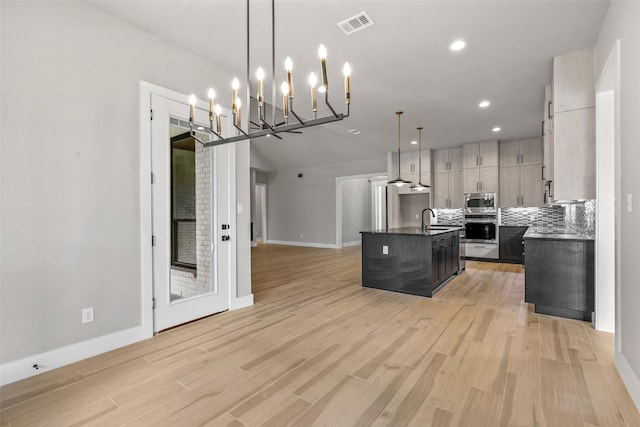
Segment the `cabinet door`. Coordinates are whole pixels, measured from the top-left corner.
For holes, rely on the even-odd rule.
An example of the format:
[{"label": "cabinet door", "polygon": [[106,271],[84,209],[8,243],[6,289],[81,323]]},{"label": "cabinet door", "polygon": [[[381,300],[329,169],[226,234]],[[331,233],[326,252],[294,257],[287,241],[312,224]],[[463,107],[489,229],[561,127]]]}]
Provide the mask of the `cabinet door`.
[{"label": "cabinet door", "polygon": [[471,168],[475,168],[479,167],[480,163],[480,143],[468,143],[463,145],[463,168],[466,169]]},{"label": "cabinet door", "polygon": [[463,169],[463,193],[475,193],[480,192],[480,183],[479,168],[474,167],[470,169]]},{"label": "cabinet door", "polygon": [[506,166],[510,166],[519,164],[520,145],[520,141],[507,141],[500,143],[500,151],[499,155],[501,167]]},{"label": "cabinet door", "polygon": [[448,171],[448,163],[449,159],[448,155],[449,149],[442,149],[440,150],[433,150],[433,169],[434,173],[444,172]]},{"label": "cabinet door", "polygon": [[568,112],[556,113],[554,121],[554,173],[553,192],[554,200],[595,199],[595,108],[587,108]]},{"label": "cabinet door", "polygon": [[447,208],[449,207],[447,202],[449,197],[449,173],[445,172],[441,173],[435,173],[433,176],[433,190],[432,188],[433,206],[435,208]]},{"label": "cabinet door", "polygon": [[417,161],[417,152],[401,152],[401,159],[400,164],[401,176],[405,179],[409,179],[405,177],[416,172],[415,168],[415,164]]},{"label": "cabinet door", "polygon": [[449,207],[454,208],[462,208],[463,206],[462,176],[462,172],[459,171],[455,172],[449,172],[449,198],[450,200]]},{"label": "cabinet door", "polygon": [[450,171],[462,171],[462,155],[463,157],[462,151],[463,151],[462,147],[458,147],[449,149],[449,159]]},{"label": "cabinet door", "polygon": [[554,88],[553,89],[553,108],[555,113],[557,113],[596,106],[595,105],[595,93],[594,48],[590,48],[555,57],[553,63]]},{"label": "cabinet door", "polygon": [[[430,150],[423,150],[421,156],[421,173],[422,183],[425,185],[431,185],[431,161]],[[418,179],[420,178],[419,173],[417,178]]]},{"label": "cabinet door", "polygon": [[551,129],[547,129],[543,138],[543,155],[544,177],[544,181],[553,181],[554,177],[554,152],[553,154],[554,146],[554,132],[552,127]]},{"label": "cabinet door", "polygon": [[520,167],[516,165],[517,166],[500,167],[500,190],[499,201],[501,207],[515,207],[519,206],[520,186]]},{"label": "cabinet door", "polygon": [[521,164],[526,165],[539,164],[543,162],[542,147],[542,143],[541,138],[531,138],[529,139],[521,140],[520,143],[521,160]]},{"label": "cabinet door", "polygon": [[480,191],[485,192],[498,192],[499,186],[499,167],[483,167],[479,169],[479,173]]},{"label": "cabinet door", "polygon": [[499,165],[499,145],[498,141],[487,141],[479,144],[479,154],[480,158],[479,165],[481,167],[491,167]]},{"label": "cabinet door", "polygon": [[539,163],[538,165],[527,165],[521,166],[520,171],[521,183],[520,181],[521,206],[530,207],[544,206],[543,193],[543,182],[541,178],[542,172],[542,167]]}]

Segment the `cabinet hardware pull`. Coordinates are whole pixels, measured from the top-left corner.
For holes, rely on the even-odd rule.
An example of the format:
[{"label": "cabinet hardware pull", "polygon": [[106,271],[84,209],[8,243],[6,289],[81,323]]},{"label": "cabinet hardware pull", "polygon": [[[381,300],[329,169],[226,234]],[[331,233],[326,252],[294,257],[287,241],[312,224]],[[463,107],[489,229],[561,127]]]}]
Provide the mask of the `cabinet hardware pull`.
[{"label": "cabinet hardware pull", "polygon": [[552,115],[551,114],[551,108],[553,101],[548,101],[548,117],[549,119],[553,119]]},{"label": "cabinet hardware pull", "polygon": [[481,167],[483,163],[483,159],[481,155],[479,159],[480,159],[480,165]]},{"label": "cabinet hardware pull", "polygon": [[541,170],[541,174],[542,180],[545,180],[544,172],[545,168],[545,167],[546,166],[542,165]]},{"label": "cabinet hardware pull", "polygon": [[476,165],[479,166],[479,158],[480,157],[476,156]]},{"label": "cabinet hardware pull", "polygon": [[544,126],[545,122],[544,119],[541,123],[542,127],[541,125],[541,132],[542,136],[545,136]]}]

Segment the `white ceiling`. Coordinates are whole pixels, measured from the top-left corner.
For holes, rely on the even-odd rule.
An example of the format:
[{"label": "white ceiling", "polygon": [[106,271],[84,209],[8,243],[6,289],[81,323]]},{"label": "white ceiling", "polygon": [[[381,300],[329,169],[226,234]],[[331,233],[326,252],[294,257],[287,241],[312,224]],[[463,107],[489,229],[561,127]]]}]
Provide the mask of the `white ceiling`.
[{"label": "white ceiling", "polygon": [[[348,60],[352,68],[352,102],[351,117],[341,122],[305,130],[304,135],[287,135],[283,141],[263,138],[254,144],[278,168],[291,168],[377,157],[397,147],[397,121],[394,111],[403,110],[402,135],[403,149],[415,149],[408,141],[417,138],[416,126],[424,126],[424,141],[429,148],[438,148],[491,139],[511,139],[541,134],[544,84],[551,81],[552,57],[594,45],[602,21],[609,5],[609,1],[484,1],[434,1],[276,0],[276,71],[278,86],[285,79],[284,58],[290,55],[294,64],[295,97],[296,112],[309,118],[310,97],[306,80],[310,71],[320,72],[316,49],[322,42],[326,47],[332,106],[343,109],[342,64]],[[91,4],[179,46],[194,52],[228,69],[237,70],[240,81],[246,81],[246,2],[241,0],[183,1],[129,1],[89,0]],[[251,0],[251,76],[260,64],[271,74],[270,52],[271,16],[269,0]],[[337,23],[365,10],[374,22],[373,26],[348,36],[342,32]],[[212,82],[221,99],[231,99],[230,82]],[[450,52],[447,47],[456,37],[466,40],[467,48],[459,52]],[[481,99],[488,99],[493,104],[485,110],[477,107]],[[355,128],[361,131],[359,136],[350,135],[346,131]],[[503,128],[499,134],[490,131],[495,125]],[[202,88],[198,96],[205,97],[207,88]]]}]

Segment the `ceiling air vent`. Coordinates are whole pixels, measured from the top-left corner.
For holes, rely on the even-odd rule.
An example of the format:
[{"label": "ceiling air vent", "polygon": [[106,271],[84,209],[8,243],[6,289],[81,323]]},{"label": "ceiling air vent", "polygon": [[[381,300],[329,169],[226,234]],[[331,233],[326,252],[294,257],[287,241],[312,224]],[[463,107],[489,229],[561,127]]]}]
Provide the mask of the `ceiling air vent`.
[{"label": "ceiling air vent", "polygon": [[337,25],[348,35],[373,25],[373,22],[367,14],[366,12],[362,12],[354,16],[338,23]]}]

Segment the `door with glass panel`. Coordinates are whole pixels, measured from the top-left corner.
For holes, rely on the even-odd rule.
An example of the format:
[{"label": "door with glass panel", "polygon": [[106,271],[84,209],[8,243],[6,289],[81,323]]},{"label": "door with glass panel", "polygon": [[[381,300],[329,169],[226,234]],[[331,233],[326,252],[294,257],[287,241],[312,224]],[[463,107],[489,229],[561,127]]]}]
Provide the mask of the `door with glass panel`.
[{"label": "door with glass panel", "polygon": [[[153,113],[151,124],[153,182],[152,186],[153,210],[153,257],[154,331],[159,331],[215,313],[229,309],[229,294],[231,250],[228,240],[222,241],[222,235],[229,236],[231,230],[221,226],[229,224],[230,214],[231,175],[230,160],[232,147],[227,145],[205,148],[190,135],[188,124],[189,105],[153,93],[151,101]],[[196,109],[195,121],[201,131],[196,135],[201,139],[207,141],[209,137],[203,128],[209,124],[207,111]]]}]

